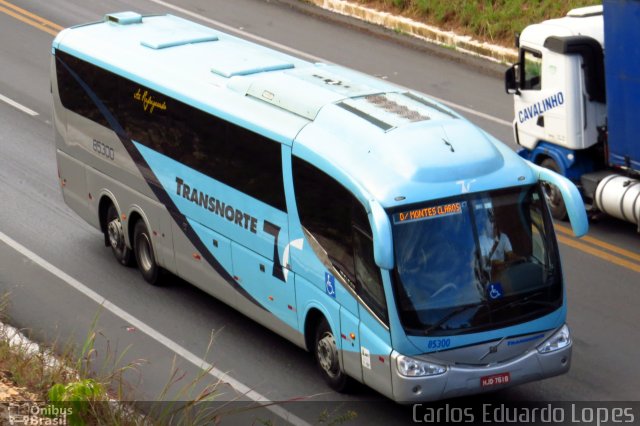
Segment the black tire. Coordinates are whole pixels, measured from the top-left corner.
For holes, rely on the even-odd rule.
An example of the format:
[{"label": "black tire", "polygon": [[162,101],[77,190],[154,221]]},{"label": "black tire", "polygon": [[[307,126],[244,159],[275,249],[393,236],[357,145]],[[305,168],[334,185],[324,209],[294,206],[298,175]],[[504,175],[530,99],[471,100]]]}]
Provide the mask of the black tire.
[{"label": "black tire", "polygon": [[350,379],[341,369],[339,358],[339,354],[335,340],[330,327],[325,318],[322,318],[316,329],[314,344],[314,355],[319,372],[328,385],[334,390],[338,392],[346,392],[350,384]]},{"label": "black tire", "polygon": [[133,239],[134,243],[134,251],[137,264],[140,271],[145,281],[153,285],[160,285],[161,269],[156,262],[150,235],[142,218],[136,222],[134,229],[134,235]]},{"label": "black tire", "polygon": [[[555,219],[563,221],[567,219],[567,211],[561,194],[559,190],[555,185],[545,183],[543,184],[547,201],[552,215]],[[547,158],[541,162],[540,166],[561,174],[561,169],[554,160],[550,158]]]},{"label": "black tire", "polygon": [[114,205],[110,204],[105,217],[105,240],[108,242],[114,256],[119,263],[125,266],[133,266],[135,260],[131,249],[126,246],[122,222]]}]

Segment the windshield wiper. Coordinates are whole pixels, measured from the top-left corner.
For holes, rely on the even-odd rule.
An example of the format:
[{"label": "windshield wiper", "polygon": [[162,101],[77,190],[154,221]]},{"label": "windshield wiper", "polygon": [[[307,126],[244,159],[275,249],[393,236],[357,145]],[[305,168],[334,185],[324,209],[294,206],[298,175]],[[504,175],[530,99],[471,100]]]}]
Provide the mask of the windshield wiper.
[{"label": "windshield wiper", "polygon": [[460,306],[450,312],[434,324],[430,326],[425,330],[424,329],[424,334],[427,335],[432,331],[439,328],[444,324],[454,317],[473,308],[481,307],[485,304],[478,303],[469,304]]},{"label": "windshield wiper", "polygon": [[492,313],[497,312],[504,309],[509,308],[520,306],[529,303],[534,303],[539,305],[552,307],[557,305],[557,303],[553,301],[539,300],[532,300],[533,298],[541,295],[547,292],[549,290],[545,289],[533,293],[523,298],[517,299],[491,310]]}]

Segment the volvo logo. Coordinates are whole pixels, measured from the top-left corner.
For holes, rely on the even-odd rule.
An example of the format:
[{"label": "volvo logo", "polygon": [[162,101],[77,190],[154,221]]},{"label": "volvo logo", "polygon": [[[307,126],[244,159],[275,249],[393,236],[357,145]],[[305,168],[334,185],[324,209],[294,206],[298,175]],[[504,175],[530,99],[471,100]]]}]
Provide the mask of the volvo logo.
[{"label": "volvo logo", "polygon": [[498,349],[501,344],[506,338],[507,337],[504,337],[498,341],[499,342],[494,345],[491,345],[489,348],[488,352],[483,355],[480,359],[481,360],[482,360],[488,356],[488,355],[493,354],[498,352]]}]

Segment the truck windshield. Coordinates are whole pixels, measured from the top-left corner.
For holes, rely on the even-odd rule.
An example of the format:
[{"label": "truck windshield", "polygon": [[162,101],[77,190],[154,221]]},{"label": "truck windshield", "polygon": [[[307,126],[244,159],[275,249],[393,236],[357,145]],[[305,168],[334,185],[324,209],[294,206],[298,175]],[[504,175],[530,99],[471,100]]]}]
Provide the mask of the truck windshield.
[{"label": "truck windshield", "polygon": [[394,290],[401,322],[407,333],[413,335],[454,335],[496,329],[541,317],[561,307],[563,295],[562,280],[557,247],[543,192],[539,185],[489,192],[472,194],[396,210],[391,213],[393,222],[396,263],[394,274]]}]

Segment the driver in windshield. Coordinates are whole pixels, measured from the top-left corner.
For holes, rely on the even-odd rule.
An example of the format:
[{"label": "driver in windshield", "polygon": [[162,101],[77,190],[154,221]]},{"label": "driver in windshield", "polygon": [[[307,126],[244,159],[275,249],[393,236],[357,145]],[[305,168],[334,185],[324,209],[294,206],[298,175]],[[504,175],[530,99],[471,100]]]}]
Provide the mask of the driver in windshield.
[{"label": "driver in windshield", "polygon": [[504,268],[505,263],[516,259],[518,257],[514,254],[509,237],[505,233],[501,232],[496,222],[493,212],[490,212],[488,216],[488,222],[484,233],[479,238],[482,257],[485,267],[489,271],[496,272]]}]

